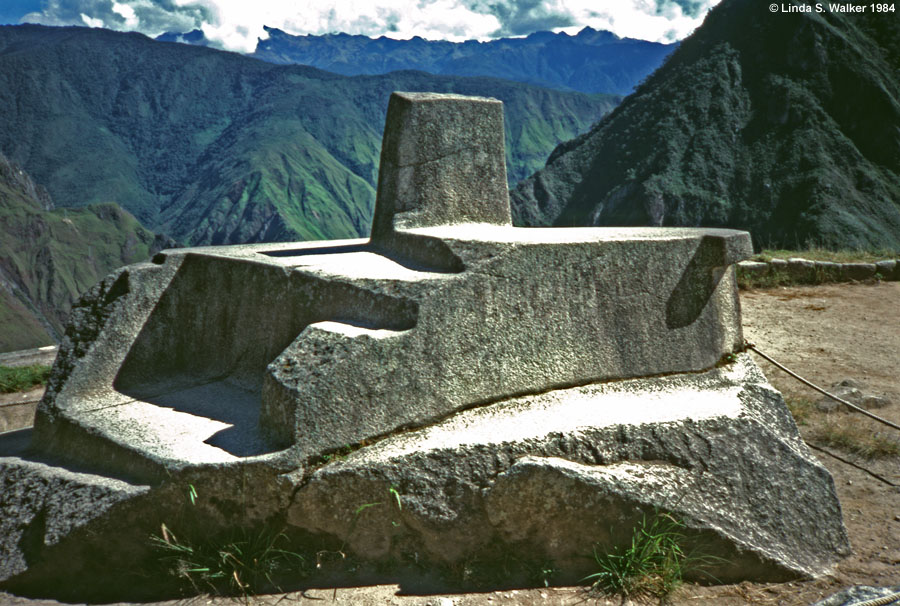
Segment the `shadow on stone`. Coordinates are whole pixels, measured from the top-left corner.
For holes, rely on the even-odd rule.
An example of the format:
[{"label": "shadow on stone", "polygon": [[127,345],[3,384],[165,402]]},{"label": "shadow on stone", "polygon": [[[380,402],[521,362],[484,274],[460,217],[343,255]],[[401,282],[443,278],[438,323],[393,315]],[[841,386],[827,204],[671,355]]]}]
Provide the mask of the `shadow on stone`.
[{"label": "shadow on stone", "polygon": [[722,239],[714,237],[703,237],[685,269],[679,281],[668,299],[666,307],[666,326],[670,329],[683,328],[692,324],[699,318],[704,308],[717,287],[728,264],[724,260]]},{"label": "shadow on stone", "polygon": [[254,456],[280,450],[282,446],[270,442],[258,430],[258,417],[261,397],[259,389],[246,389],[223,380],[186,387],[182,389],[156,394],[148,394],[126,390],[121,391],[139,400],[178,411],[227,423],[232,426],[219,431],[203,441],[238,457]]},{"label": "shadow on stone", "polygon": [[27,449],[30,444],[33,431],[31,427],[23,429],[0,433],[0,457],[21,456]]}]

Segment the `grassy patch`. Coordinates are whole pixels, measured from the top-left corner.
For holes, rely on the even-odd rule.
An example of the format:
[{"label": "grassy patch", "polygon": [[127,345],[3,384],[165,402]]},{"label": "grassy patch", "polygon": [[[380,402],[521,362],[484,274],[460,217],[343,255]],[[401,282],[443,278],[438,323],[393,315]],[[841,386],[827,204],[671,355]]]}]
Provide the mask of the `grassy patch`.
[{"label": "grassy patch", "polygon": [[866,459],[875,459],[900,455],[900,439],[889,430],[882,432],[883,427],[863,417],[841,411],[825,412],[819,410],[814,402],[803,397],[785,396],[785,403],[799,426],[804,426],[804,439],[813,445],[829,446]]},{"label": "grassy patch", "polygon": [[681,585],[684,573],[702,568],[708,558],[689,556],[682,547],[685,541],[684,524],[667,513],[657,513],[651,517],[645,516],[634,530],[630,546],[623,548],[617,547],[602,553],[595,551],[594,555],[598,568],[597,572],[584,579],[591,582],[591,591],[607,595],[616,595],[631,599],[654,598],[662,603]]},{"label": "grassy patch", "polygon": [[48,366],[36,364],[23,367],[12,367],[0,366],[0,393],[14,393],[28,390],[41,385],[45,385],[49,377],[51,368]]},{"label": "grassy patch", "polygon": [[156,553],[155,560],[162,576],[174,579],[181,589],[201,593],[247,596],[269,590],[280,590],[278,579],[295,579],[307,576],[311,570],[310,562],[314,559],[288,549],[291,541],[281,526],[271,523],[248,525],[239,524],[209,533],[198,505],[200,498],[194,484],[188,484],[185,505],[179,524],[184,531],[179,538],[166,523],[160,524],[160,533],[149,536],[149,541]]},{"label": "grassy patch", "polygon": [[900,440],[893,436],[880,431],[874,431],[870,424],[856,417],[840,413],[834,413],[827,415],[815,432],[814,441],[825,446],[831,446],[862,457],[868,459],[872,459],[900,455]]},{"label": "grassy patch", "polygon": [[163,523],[160,535],[151,537],[152,544],[160,551],[159,560],[166,572],[196,592],[209,592],[222,595],[249,595],[272,589],[278,589],[278,579],[286,574],[294,577],[305,576],[309,571],[308,558],[282,547],[289,541],[283,532],[270,528],[254,529],[242,528],[232,529],[219,536],[205,537],[201,540],[181,540]]},{"label": "grassy patch", "polygon": [[785,396],[785,402],[795,421],[799,425],[805,425],[809,422],[810,418],[816,410],[814,403],[806,398],[798,397]]},{"label": "grassy patch", "polygon": [[738,265],[737,272],[737,281],[739,289],[750,289],[759,288],[764,289],[795,284],[796,280],[783,271],[774,270],[770,267],[769,271],[762,274],[756,274],[745,272]]}]

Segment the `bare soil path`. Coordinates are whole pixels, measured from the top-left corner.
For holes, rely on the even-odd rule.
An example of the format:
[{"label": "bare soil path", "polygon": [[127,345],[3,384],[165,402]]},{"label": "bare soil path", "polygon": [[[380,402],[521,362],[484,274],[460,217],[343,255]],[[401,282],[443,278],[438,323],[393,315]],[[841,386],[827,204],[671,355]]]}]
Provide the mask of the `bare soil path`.
[{"label": "bare soil path", "polygon": [[[892,404],[875,412],[900,424],[900,282],[889,283],[792,287],[741,292],[745,337],[771,356],[814,382],[826,387],[847,377],[861,382],[873,391],[887,395]],[[886,485],[860,469],[815,450],[821,461],[833,473],[854,553],[839,564],[832,576],[812,581],[770,585],[746,583],[716,587],[684,586],[672,600],[674,606],[737,606],[754,605],[805,606],[851,585],[900,585],[900,488]],[[578,587],[532,589],[473,594],[403,595],[397,586],[385,585],[372,587],[312,589],[305,592],[252,597],[250,604],[314,606],[324,604],[369,606],[382,605],[411,606],[589,605],[608,606],[621,604],[620,600],[591,598]],[[799,427],[804,437],[812,442],[826,419],[844,424],[861,424],[876,433],[887,429],[856,414],[840,412],[822,413],[814,409]],[[832,451],[900,486],[900,455],[869,461],[831,447]],[[819,396],[762,360],[758,360],[772,383],[788,397],[816,401]],[[161,602],[156,606],[239,604],[242,600],[197,596],[185,600]],[[0,593],[0,604],[14,606],[51,606],[56,602],[27,599]]]}]

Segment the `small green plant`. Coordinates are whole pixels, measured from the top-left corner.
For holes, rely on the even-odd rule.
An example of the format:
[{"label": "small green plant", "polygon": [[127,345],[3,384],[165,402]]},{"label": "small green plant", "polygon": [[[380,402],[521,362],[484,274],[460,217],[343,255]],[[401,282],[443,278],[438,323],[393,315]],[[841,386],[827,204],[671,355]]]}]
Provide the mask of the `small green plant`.
[{"label": "small green plant", "polygon": [[[323,569],[327,564],[335,562],[346,562],[349,556],[345,552],[346,544],[345,540],[337,549],[327,549],[321,550],[316,553],[316,562],[315,566],[317,570]],[[360,520],[362,514],[369,509],[385,505],[386,503],[381,501],[360,504],[354,511],[347,533],[349,535],[353,535]],[[397,511],[402,511],[402,505],[400,493],[396,487],[392,485],[388,489],[388,493],[389,499],[396,503]],[[392,520],[391,525],[396,528],[400,526],[396,520]]]},{"label": "small green plant", "polygon": [[[385,503],[381,501],[376,502],[365,503],[358,506],[355,511],[350,526],[350,534],[354,531],[361,515],[364,511],[370,508],[384,505]],[[392,485],[388,489],[389,500],[391,500],[397,505],[397,511],[402,511],[402,505],[400,493],[396,487]],[[395,527],[399,526],[398,521],[394,520],[390,523]]]},{"label": "small green plant", "polygon": [[533,580],[540,582],[545,587],[549,587],[553,577],[559,573],[559,569],[554,566],[552,562],[546,561],[535,571],[534,578]]},{"label": "small green plant", "polygon": [[[157,560],[166,573],[197,592],[210,592],[214,594],[247,596],[269,588],[278,588],[276,581],[281,575],[303,576],[307,571],[307,558],[284,547],[289,541],[286,534],[270,524],[252,527],[234,527],[212,536],[204,535],[200,539],[198,531],[180,538],[163,522],[159,535],[151,535],[150,544],[159,554]],[[200,527],[198,514],[195,508],[199,497],[194,484],[187,484],[186,499],[191,505],[186,510],[187,518],[181,522],[187,528]]]},{"label": "small green plant", "polygon": [[160,535],[151,537],[151,542],[161,553],[159,560],[168,573],[189,585],[195,591],[226,595],[240,594],[244,596],[277,586],[276,580],[281,574],[289,573],[296,575],[305,571],[306,559],[301,555],[280,546],[288,541],[285,533],[268,528],[249,528],[233,529],[220,536],[205,538],[201,541],[181,540],[163,523]]},{"label": "small green plant", "polygon": [[349,444],[341,447],[333,452],[322,455],[321,460],[324,464],[333,461],[339,461],[344,459],[360,447],[360,445],[349,445]]},{"label": "small green plant", "polygon": [[686,537],[683,533],[684,525],[670,514],[658,512],[650,517],[644,516],[633,532],[630,545],[599,553],[595,549],[594,558],[599,568],[598,572],[588,576],[583,580],[591,582],[591,591],[633,599],[656,598],[662,604],[672,592],[679,587],[686,570],[700,568],[712,558],[699,558],[687,555],[682,546]]},{"label": "small green plant", "polygon": [[398,511],[402,511],[402,505],[400,495],[398,489],[393,485],[389,487],[389,493],[394,499],[396,503]]},{"label": "small green plant", "polygon": [[737,361],[738,358],[737,353],[731,352],[733,353],[728,353],[723,355],[719,360],[716,365],[718,367],[726,366],[727,365],[732,364]]},{"label": "small green plant", "polygon": [[46,384],[50,374],[51,368],[45,365],[37,364],[23,367],[12,367],[0,366],[0,393],[14,393],[22,391],[26,391],[38,386]]}]

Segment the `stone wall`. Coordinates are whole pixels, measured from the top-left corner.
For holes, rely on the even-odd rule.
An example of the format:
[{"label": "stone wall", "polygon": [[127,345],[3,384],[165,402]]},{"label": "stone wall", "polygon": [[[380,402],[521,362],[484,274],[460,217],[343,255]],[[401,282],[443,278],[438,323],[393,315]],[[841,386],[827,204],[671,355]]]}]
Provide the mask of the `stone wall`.
[{"label": "stone wall", "polygon": [[742,261],[737,264],[738,279],[742,284],[745,280],[764,279],[769,278],[776,283],[782,281],[794,283],[809,284],[873,280],[900,281],[900,259],[879,261],[872,263],[855,262],[849,263],[839,263],[823,261],[814,261],[801,258],[791,258],[787,259],[772,259],[768,262],[756,261]]}]

